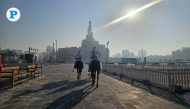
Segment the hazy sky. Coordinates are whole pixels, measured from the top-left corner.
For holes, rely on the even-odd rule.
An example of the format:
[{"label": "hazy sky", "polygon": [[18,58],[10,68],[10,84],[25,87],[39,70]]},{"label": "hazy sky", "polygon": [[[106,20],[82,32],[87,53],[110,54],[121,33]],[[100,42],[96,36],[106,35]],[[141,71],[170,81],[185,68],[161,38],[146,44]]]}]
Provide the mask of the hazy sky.
[{"label": "hazy sky", "polygon": [[[115,24],[101,30],[95,31],[99,27],[127,14],[129,12],[137,9],[153,1],[154,0],[0,0],[0,47],[3,49],[9,48],[14,49],[28,50],[28,47],[32,47],[44,51],[47,45],[52,45],[57,38],[58,42],[58,48],[77,46],[77,47],[81,46],[81,41],[86,38],[88,26],[88,21],[91,20],[92,24],[92,30],[94,34],[94,38],[102,44],[106,44],[110,40],[109,47],[111,52],[110,56],[119,52],[120,54],[123,49],[127,49],[136,54],[138,54],[138,50],[143,49],[147,50],[147,55],[162,55],[171,54],[172,50],[180,49],[182,47],[190,47],[190,0],[166,0],[135,14],[135,16],[127,18]],[[21,13],[20,19],[16,22],[10,22],[6,17],[6,12],[10,7],[15,7],[19,9]]]}]

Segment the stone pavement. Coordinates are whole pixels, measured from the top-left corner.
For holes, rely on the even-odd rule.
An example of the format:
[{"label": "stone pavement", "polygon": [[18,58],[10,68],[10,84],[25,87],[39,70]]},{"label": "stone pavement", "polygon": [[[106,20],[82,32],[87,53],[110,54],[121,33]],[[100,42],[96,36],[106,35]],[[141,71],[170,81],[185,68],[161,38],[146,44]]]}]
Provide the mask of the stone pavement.
[{"label": "stone pavement", "polygon": [[101,73],[100,76],[99,87],[97,88],[91,86],[91,80],[88,74],[86,64],[82,74],[80,80],[77,80],[76,69],[74,73],[71,72],[73,65],[69,64],[62,64],[56,65],[43,66],[43,76],[37,77],[21,84],[19,84],[12,88],[1,90],[0,95],[0,109],[71,109],[69,108],[78,109],[150,109],[154,108],[163,109],[181,109],[190,108],[187,99],[186,101],[179,95],[170,94],[166,91],[152,87],[146,88],[143,84],[136,82],[133,87],[127,82],[130,82],[126,79],[119,80],[118,76],[113,76],[107,73]]}]

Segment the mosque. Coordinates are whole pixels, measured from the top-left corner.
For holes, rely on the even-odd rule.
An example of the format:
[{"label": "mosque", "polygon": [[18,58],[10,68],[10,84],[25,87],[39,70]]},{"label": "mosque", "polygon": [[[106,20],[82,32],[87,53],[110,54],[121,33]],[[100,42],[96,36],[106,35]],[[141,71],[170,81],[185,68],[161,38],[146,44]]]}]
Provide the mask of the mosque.
[{"label": "mosque", "polygon": [[[74,47],[58,48],[58,53],[57,57],[58,61],[74,61],[74,59],[71,55],[77,54],[78,50],[82,50],[81,51],[83,55],[83,60],[84,62],[89,61],[90,57],[90,52],[95,45],[96,47],[96,49],[100,52],[101,56],[99,60],[103,62],[107,61],[106,60],[107,54],[107,47],[106,49],[105,45],[99,44],[100,43],[93,38],[93,34],[91,25],[91,21],[89,21],[89,26],[87,32],[86,39],[83,39],[81,43],[81,47]],[[109,48],[108,50],[108,57],[109,55]]]}]

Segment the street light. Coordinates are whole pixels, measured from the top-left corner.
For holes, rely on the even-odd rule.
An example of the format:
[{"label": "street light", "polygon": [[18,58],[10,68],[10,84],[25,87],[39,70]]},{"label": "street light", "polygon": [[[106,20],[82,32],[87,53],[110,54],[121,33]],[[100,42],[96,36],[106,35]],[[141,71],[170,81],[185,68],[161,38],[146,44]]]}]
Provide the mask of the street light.
[{"label": "street light", "polygon": [[48,50],[47,48],[46,59],[46,67],[47,65],[47,58]]},{"label": "street light", "polygon": [[142,50],[142,65],[143,63],[143,48]]},{"label": "street light", "polygon": [[107,43],[107,58],[106,63],[108,63],[108,48],[109,40]]},{"label": "street light", "polygon": [[55,38],[56,44],[56,64],[57,62],[57,40]]}]

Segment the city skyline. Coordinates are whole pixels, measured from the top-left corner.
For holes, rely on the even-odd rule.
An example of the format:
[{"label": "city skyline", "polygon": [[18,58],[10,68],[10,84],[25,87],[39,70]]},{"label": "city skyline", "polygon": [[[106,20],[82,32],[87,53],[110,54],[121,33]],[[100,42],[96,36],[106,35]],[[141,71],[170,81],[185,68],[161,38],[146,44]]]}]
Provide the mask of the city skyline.
[{"label": "city skyline", "polygon": [[[155,0],[145,0],[141,1],[135,0],[118,1],[114,0],[106,1],[91,1],[87,0],[73,1],[52,1],[50,0],[45,2],[41,1],[27,1],[21,2],[17,0],[13,1],[2,0],[0,3],[0,45],[1,49],[20,49],[24,51],[28,51],[28,47],[32,47],[40,50],[40,52],[46,51],[46,46],[55,43],[55,39],[59,40],[58,41],[58,48],[71,47],[80,47],[81,41],[85,38],[87,25],[89,20],[93,21],[92,22],[92,30],[94,34],[94,38],[102,44],[106,45],[107,41],[110,41],[109,47],[111,56],[117,53],[121,53],[122,50],[127,49],[137,55],[139,50],[143,49],[147,50],[148,54],[146,55],[171,55],[173,51],[183,47],[190,47],[190,43],[188,41],[190,33],[190,15],[188,11],[190,9],[189,5],[190,1],[186,0],[181,1],[175,0],[164,0],[161,2],[140,12],[135,15],[115,24],[101,30],[96,29],[116,19],[125,15],[132,10],[135,10]],[[18,8],[21,13],[21,17],[18,21],[13,23],[7,20],[5,14],[8,9],[13,6]]]}]

